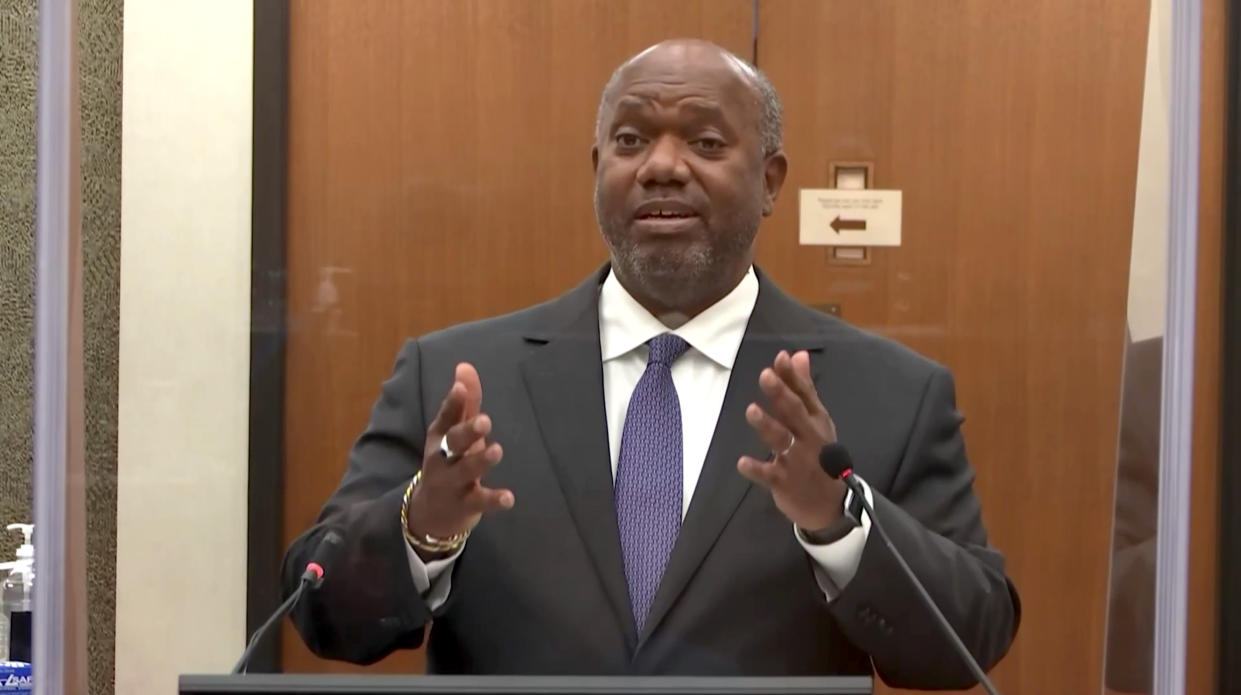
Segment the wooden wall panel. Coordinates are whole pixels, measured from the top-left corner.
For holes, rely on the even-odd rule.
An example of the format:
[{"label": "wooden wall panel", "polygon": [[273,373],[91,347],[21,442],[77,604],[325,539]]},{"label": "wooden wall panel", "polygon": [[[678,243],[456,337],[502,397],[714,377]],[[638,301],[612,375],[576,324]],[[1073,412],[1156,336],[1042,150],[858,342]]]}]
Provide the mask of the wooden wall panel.
[{"label": "wooden wall panel", "polygon": [[[1023,599],[1024,619],[1014,650],[994,674],[1004,692],[1090,693],[1100,691],[1121,367],[1147,25],[1147,3],[998,0],[907,2],[899,0],[760,0],[758,59],[784,97],[791,172],[787,196],[760,237],[759,260],[799,298],[814,303],[839,302],[845,319],[902,341],[954,369],[969,448],[991,537],[1006,554]],[[830,161],[874,162],[875,187],[904,189],[903,246],[877,250],[870,266],[833,267],[824,249],[797,246],[796,192],[799,187],[825,187]]]},{"label": "wooden wall panel", "polygon": [[[590,160],[595,112],[603,84],[620,60],[659,40],[681,36],[706,37],[748,58],[752,51],[753,3],[749,0],[629,1],[591,0],[296,0],[290,15],[288,223],[288,309],[285,534],[289,541],[308,526],[339,481],[351,442],[360,432],[403,338],[452,324],[516,309],[557,295],[577,283],[607,257],[594,222]],[[291,671],[343,671],[349,667],[315,660],[289,629],[283,647],[284,667]],[[397,655],[379,666],[387,671],[421,670],[421,656]]]}]

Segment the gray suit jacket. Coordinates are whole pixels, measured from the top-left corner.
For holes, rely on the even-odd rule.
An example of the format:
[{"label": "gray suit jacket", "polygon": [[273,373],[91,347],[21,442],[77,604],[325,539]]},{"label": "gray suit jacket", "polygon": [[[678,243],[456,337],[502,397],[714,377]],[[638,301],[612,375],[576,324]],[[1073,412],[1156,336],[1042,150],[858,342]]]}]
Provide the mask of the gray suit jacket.
[{"label": "gray suit jacket", "polygon": [[[293,615],[307,645],[321,656],[364,663],[421,643],[427,623],[434,617],[427,654],[429,671],[443,673],[813,675],[878,673],[890,684],[928,688],[965,687],[972,678],[933,623],[875,532],[870,534],[855,577],[831,604],[816,583],[810,560],[767,493],[736,472],[738,456],[770,454],[743,419],[748,402],[762,401],[757,376],[780,350],[810,350],[815,382],[860,473],[874,489],[877,512],[904,555],[984,668],[994,665],[1010,646],[1019,622],[1019,603],[1000,554],[988,546],[963,444],[951,377],[945,369],[888,340],[860,331],[790,299],[760,272],[760,293],[736,360],[707,458],[644,631],[637,635],[630,612],[618,538],[604,407],[597,301],[606,267],[564,296],[511,315],[454,327],[406,343],[351,457],[341,485],[324,507],[318,523],[294,542],[284,561],[284,591],[291,591],[326,528],[338,528],[347,542],[323,584]],[[420,464],[426,429],[462,360],[475,364],[484,386],[483,408],[494,420],[493,437],[505,447],[504,459],[485,479],[490,486],[511,488],[516,508],[484,517],[454,567],[450,599],[432,615],[413,585],[398,516],[403,491]]]}]

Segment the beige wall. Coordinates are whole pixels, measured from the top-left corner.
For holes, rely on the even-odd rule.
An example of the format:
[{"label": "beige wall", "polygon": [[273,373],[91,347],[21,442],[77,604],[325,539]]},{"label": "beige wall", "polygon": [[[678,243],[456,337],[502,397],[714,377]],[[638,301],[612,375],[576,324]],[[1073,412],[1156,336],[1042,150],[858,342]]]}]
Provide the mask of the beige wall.
[{"label": "beige wall", "polygon": [[1152,0],[1151,5],[1138,165],[1128,302],[1128,319],[1132,340],[1137,341],[1163,335],[1165,322],[1169,165],[1170,52],[1171,0]]},{"label": "beige wall", "polygon": [[226,671],[243,647],[245,621],[252,63],[252,3],[246,0],[126,0],[124,8],[121,289],[118,463],[116,693],[171,693],[178,672]]}]

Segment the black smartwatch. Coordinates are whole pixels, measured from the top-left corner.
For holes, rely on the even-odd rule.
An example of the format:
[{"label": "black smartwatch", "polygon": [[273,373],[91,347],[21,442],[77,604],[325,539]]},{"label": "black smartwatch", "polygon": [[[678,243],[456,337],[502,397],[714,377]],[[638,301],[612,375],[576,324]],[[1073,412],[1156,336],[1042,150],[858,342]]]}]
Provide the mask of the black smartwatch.
[{"label": "black smartwatch", "polygon": [[813,545],[827,545],[839,541],[860,525],[860,520],[863,509],[862,501],[854,494],[848,506],[844,511],[839,519],[827,527],[816,531],[807,531],[799,528],[798,531],[804,540]]}]

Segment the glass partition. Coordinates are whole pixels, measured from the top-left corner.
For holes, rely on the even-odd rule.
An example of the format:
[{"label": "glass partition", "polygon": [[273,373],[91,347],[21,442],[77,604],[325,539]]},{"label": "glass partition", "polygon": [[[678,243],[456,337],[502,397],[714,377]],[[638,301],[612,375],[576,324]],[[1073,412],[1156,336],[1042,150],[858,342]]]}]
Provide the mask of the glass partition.
[{"label": "glass partition", "polygon": [[[1172,4],[742,0],[583,2],[576,0],[151,2],[82,3],[78,15],[85,474],[81,578],[89,693],[172,692],[178,673],[226,673],[313,562],[325,574],[246,656],[250,672],[698,675],[876,675],[877,690],[966,687],[974,680],[880,536],[885,532],[1001,692],[1151,692],[1160,457],[1162,348],[1167,307]],[[20,345],[31,345],[28,307],[4,318],[13,376],[9,433],[30,427]],[[13,468],[0,522],[24,521],[30,444],[12,433]],[[4,267],[17,307],[33,306],[19,287],[35,270],[18,242]],[[33,211],[11,195],[7,234],[28,237]],[[858,490],[827,474],[848,462]]]},{"label": "glass partition", "polygon": [[1151,6],[1134,220],[1122,384],[1106,648],[1105,687],[1112,692],[1152,693],[1158,515],[1162,370],[1167,286],[1168,154],[1171,17],[1171,3],[1155,2]]}]

